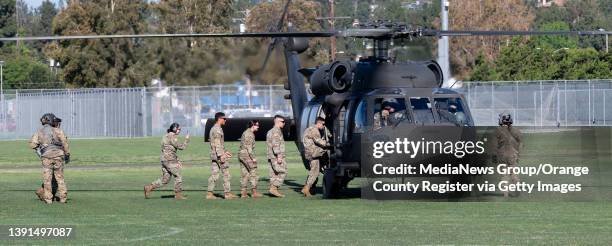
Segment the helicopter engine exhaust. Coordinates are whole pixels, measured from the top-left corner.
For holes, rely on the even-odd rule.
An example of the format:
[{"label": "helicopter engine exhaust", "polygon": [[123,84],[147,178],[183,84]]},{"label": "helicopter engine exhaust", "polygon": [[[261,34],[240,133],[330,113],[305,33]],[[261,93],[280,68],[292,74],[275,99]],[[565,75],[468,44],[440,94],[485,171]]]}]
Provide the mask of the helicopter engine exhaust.
[{"label": "helicopter engine exhaust", "polygon": [[352,67],[350,63],[343,61],[336,61],[330,64],[323,65],[314,71],[311,75],[303,73],[308,77],[311,85],[311,90],[314,95],[319,96],[329,95],[333,93],[342,93],[347,91],[351,86],[353,76]]}]

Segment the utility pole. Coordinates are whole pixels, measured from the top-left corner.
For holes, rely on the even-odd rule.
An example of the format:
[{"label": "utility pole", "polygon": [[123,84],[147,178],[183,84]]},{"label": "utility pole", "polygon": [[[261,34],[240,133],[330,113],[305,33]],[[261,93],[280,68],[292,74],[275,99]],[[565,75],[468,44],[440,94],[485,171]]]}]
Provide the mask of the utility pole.
[{"label": "utility pole", "polygon": [[[316,20],[323,21],[327,20],[330,28],[332,31],[335,30],[335,20],[338,19],[350,19],[352,18],[347,16],[337,17],[335,15],[335,1],[333,0],[328,0],[329,6],[329,16],[327,17],[317,17]],[[337,39],[335,36],[331,36],[333,37],[330,37],[330,55],[331,61],[335,60],[336,59],[337,49]]]},{"label": "utility pole", "polygon": [[[332,31],[335,30],[335,7],[334,0],[329,0],[330,8],[330,17],[329,21]],[[336,59],[336,54],[337,50],[336,43],[337,41],[335,36],[332,36],[330,40],[331,44],[330,53],[331,51],[331,56],[330,56],[332,61]]]},{"label": "utility pole", "polygon": [[[448,86],[448,82],[451,75],[450,69],[449,54],[449,42],[447,36],[439,37],[438,44],[438,62],[442,70],[444,80],[443,85]],[[448,22],[449,0],[441,0],[441,27],[443,31],[448,30]]]}]

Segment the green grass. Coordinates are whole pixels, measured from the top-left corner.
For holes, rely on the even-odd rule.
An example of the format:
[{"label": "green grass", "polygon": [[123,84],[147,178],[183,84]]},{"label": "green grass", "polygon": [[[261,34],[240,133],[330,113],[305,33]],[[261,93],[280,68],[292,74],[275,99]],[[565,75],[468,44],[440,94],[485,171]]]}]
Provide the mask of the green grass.
[{"label": "green grass", "polygon": [[[203,200],[209,173],[208,145],[196,140],[180,156],[186,163],[184,170],[184,186],[188,200],[174,201],[171,184],[156,192],[153,199],[145,200],[142,196],[142,186],[159,177],[159,138],[139,139],[72,140],[73,161],[65,172],[69,191],[69,203],[46,205],[36,199],[33,191],[41,182],[40,165],[32,151],[27,149],[25,141],[0,141],[0,225],[70,225],[75,227],[75,238],[63,241],[12,241],[0,240],[1,245],[9,244],[142,245],[170,245],[185,244],[196,245],[219,244],[321,245],[426,244],[493,245],[504,244],[523,245],[527,244],[604,245],[612,242],[612,205],[607,202],[521,202],[468,202],[462,203],[391,201],[379,202],[350,198],[334,200],[322,200],[319,194],[311,199],[304,199],[297,191],[305,180],[306,172],[301,165],[293,143],[286,144],[290,150],[289,176],[282,191],[288,195],[284,200],[267,197],[255,200]],[[536,162],[538,158],[552,158],[556,160],[570,162],[567,158],[577,145],[594,150],[595,155],[588,153],[574,160],[593,164],[610,163],[610,150],[599,148],[606,143],[595,145],[590,141],[575,140],[573,145],[558,142],[576,138],[575,133],[527,135],[528,143],[522,162]],[[235,160],[232,164],[232,190],[237,193],[239,185],[239,170]],[[259,169],[261,191],[267,187],[267,166],[262,162]],[[264,144],[257,145],[259,160],[264,160]],[[237,143],[229,143],[230,148],[236,153]],[[220,195],[222,187],[220,182],[216,187]]]}]

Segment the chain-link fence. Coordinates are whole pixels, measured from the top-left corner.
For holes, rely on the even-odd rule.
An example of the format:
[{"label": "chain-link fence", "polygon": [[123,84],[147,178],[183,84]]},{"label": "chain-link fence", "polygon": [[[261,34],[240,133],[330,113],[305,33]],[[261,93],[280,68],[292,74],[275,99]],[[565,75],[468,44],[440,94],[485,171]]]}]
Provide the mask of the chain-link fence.
[{"label": "chain-link fence", "polygon": [[513,116],[515,125],[526,126],[555,126],[559,127],[572,126],[612,126],[612,80],[595,80],[573,81],[567,81],[509,81],[487,82],[464,82],[461,91],[466,96],[471,112],[476,124],[485,126],[497,125],[499,113],[509,113]]},{"label": "chain-link fence", "polygon": [[[248,87],[243,85],[216,85],[218,86],[103,89],[49,90],[9,90],[4,93],[4,105],[0,104],[0,139],[10,139],[27,138],[39,127],[39,119],[45,112],[52,112],[64,120],[62,126],[69,136],[83,138],[116,137],[135,137],[161,135],[170,123],[177,122],[193,134],[202,134],[206,119],[212,118],[215,112],[224,111],[231,117],[270,117],[276,114],[292,116],[290,102],[282,97],[288,92],[278,85]],[[489,82],[465,82],[460,90],[467,99],[476,125],[488,126],[497,124],[498,115],[504,112],[512,114],[516,125],[525,126],[612,126],[612,80],[594,80],[590,81],[531,81]]]},{"label": "chain-link fence", "polygon": [[280,86],[252,86],[250,91],[247,86],[235,85],[219,85],[217,86],[194,87],[131,88],[113,89],[40,90],[27,90],[5,91],[5,98],[0,117],[0,139],[28,138],[40,125],[39,119],[44,113],[51,112],[62,119],[62,127],[69,136],[83,138],[114,137],[135,137],[161,135],[171,122],[178,122],[185,130],[195,134],[202,134],[206,119],[210,118],[218,111],[224,111],[230,117],[271,117],[275,114],[291,115],[291,105],[282,97],[288,92]]}]

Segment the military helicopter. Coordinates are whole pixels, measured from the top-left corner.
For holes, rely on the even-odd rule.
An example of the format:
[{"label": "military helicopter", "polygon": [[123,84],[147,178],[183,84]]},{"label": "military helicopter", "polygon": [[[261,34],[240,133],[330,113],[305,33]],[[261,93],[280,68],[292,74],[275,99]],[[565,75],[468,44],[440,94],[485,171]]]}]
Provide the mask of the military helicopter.
[{"label": "military helicopter", "polygon": [[[381,113],[384,108],[391,108],[401,115],[393,125],[397,127],[403,124],[431,126],[475,126],[468,105],[463,95],[453,90],[441,87],[445,75],[436,61],[396,62],[388,56],[392,41],[425,37],[460,36],[487,36],[572,35],[576,36],[593,35],[610,35],[611,31],[445,31],[414,28],[407,25],[388,22],[374,22],[342,31],[298,32],[288,23],[288,31],[281,32],[290,2],[288,0],[277,26],[268,32],[234,33],[145,34],[123,35],[92,35],[0,38],[0,41],[27,41],[138,38],[273,38],[263,63],[262,70],[266,65],[272,51],[277,45],[282,47],[287,69],[288,81],[284,86],[290,93],[284,97],[291,101],[295,131],[292,136],[301,154],[307,169],[309,169],[308,163],[305,159],[301,136],[306,128],[315,123],[317,117],[324,117],[331,134],[330,161],[323,168],[323,189],[325,198],[333,198],[353,179],[360,176],[361,170],[359,139],[362,134],[385,126],[378,122],[375,116]],[[336,60],[313,68],[301,68],[298,55],[308,49],[308,38],[324,38],[326,37],[353,38],[369,39],[373,44],[372,54],[357,61]],[[309,100],[304,77],[310,82],[310,91],[313,97]]]}]

